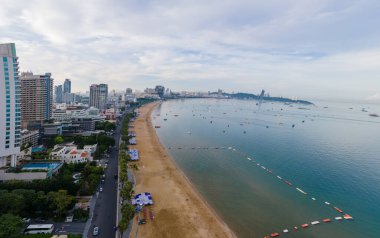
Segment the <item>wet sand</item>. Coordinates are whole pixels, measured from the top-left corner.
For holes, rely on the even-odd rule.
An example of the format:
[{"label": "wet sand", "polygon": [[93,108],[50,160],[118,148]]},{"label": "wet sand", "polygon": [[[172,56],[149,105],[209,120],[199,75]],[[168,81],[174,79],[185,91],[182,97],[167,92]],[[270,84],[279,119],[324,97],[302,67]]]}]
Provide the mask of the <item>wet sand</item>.
[{"label": "wet sand", "polygon": [[[146,213],[147,223],[148,224],[137,226],[135,221],[130,237],[135,237],[136,229],[138,228],[137,237],[151,238],[164,237],[182,238],[189,237],[236,237],[234,234],[202,198],[182,172],[176,165],[166,150],[161,144],[152,125],[150,115],[157,103],[152,103],[140,108],[140,115],[134,123],[134,130],[137,135],[137,141],[138,145],[131,147],[139,149],[140,161],[137,163],[140,171],[135,171],[136,184],[135,193],[148,192],[152,194],[154,205],[148,208]],[[155,217],[153,221],[149,219],[149,209],[152,210]]]}]

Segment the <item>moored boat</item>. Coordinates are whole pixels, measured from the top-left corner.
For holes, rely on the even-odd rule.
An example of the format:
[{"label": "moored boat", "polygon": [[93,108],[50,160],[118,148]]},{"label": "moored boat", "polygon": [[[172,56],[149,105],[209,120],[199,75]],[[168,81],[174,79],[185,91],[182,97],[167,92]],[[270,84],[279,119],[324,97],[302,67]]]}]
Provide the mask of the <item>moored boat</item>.
[{"label": "moored boat", "polygon": [[343,213],[343,211],[337,207],[334,207],[334,209],[341,213]]}]

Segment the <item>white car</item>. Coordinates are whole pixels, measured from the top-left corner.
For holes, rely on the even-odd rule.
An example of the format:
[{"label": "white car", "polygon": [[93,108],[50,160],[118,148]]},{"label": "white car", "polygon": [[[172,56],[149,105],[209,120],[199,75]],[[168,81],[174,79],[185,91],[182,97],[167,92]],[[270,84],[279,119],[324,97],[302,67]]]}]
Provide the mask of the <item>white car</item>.
[{"label": "white car", "polygon": [[103,190],[103,188],[101,186],[99,190],[101,193]]},{"label": "white car", "polygon": [[73,220],[73,216],[67,216],[65,222],[72,222]]},{"label": "white car", "polygon": [[99,233],[99,229],[96,225],[93,230],[93,236],[97,236]]}]

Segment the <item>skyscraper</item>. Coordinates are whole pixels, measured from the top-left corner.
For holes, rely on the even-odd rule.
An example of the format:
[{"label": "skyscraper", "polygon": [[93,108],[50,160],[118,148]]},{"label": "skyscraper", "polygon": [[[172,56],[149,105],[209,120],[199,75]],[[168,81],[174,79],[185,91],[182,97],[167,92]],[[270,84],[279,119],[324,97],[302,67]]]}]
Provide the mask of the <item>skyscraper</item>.
[{"label": "skyscraper", "polygon": [[46,73],[43,75],[34,75],[30,72],[26,72],[21,74],[20,80],[21,84],[21,102],[22,120],[22,124],[23,128],[26,128],[30,122],[37,123],[41,123],[45,120],[50,119],[52,111],[53,99],[53,83],[54,79],[51,77],[51,73]]},{"label": "skyscraper", "polygon": [[165,89],[165,87],[163,86],[157,85],[155,88],[155,93],[158,94],[159,97],[162,98],[163,98],[164,93]]},{"label": "skyscraper", "polygon": [[55,96],[55,102],[58,103],[62,103],[63,101],[63,94],[62,85],[59,85],[55,86],[54,94]]},{"label": "skyscraper", "polygon": [[102,109],[106,109],[108,93],[108,85],[106,84],[92,84],[90,87],[90,100],[89,105],[93,107],[95,107],[102,110]]},{"label": "skyscraper", "polygon": [[65,79],[63,86],[63,91],[64,95],[66,93],[71,93],[71,80],[69,79]]},{"label": "skyscraper", "polygon": [[20,92],[18,57],[16,55],[15,43],[11,43],[7,44],[0,44],[0,60],[2,63],[0,66],[0,139],[0,167],[6,166],[9,159],[11,162],[11,166],[16,166],[16,157],[20,152],[20,141],[21,119],[20,100],[19,102]]}]

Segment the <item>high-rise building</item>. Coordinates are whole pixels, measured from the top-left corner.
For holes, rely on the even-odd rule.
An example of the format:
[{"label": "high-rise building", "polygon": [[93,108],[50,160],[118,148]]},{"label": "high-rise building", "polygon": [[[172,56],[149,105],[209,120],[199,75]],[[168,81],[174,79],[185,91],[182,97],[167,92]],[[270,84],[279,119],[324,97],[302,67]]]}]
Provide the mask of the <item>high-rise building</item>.
[{"label": "high-rise building", "polygon": [[55,98],[55,102],[58,103],[63,103],[63,92],[62,85],[58,85],[53,88],[55,88],[54,92]]},{"label": "high-rise building", "polygon": [[132,95],[133,94],[133,90],[131,88],[127,88],[126,91],[127,96],[128,95]]},{"label": "high-rise building", "polygon": [[71,80],[69,79],[65,79],[63,86],[63,94],[67,93],[71,93]]},{"label": "high-rise building", "polygon": [[21,114],[19,97],[20,99],[20,90],[18,58],[16,55],[15,43],[10,43],[8,44],[0,44],[0,60],[2,63],[0,66],[0,140],[0,167],[7,166],[9,159],[12,167],[16,166],[16,160],[17,156],[20,152],[20,143],[21,137],[20,133],[21,129]]},{"label": "high-rise building", "polygon": [[106,84],[92,84],[90,87],[90,99],[89,106],[95,107],[101,110],[106,109],[108,93],[108,85]]},{"label": "high-rise building", "polygon": [[22,120],[22,124],[23,128],[27,128],[29,123],[41,123],[45,120],[50,119],[52,113],[53,97],[53,83],[54,79],[51,77],[51,73],[46,73],[43,75],[34,75],[30,72],[26,72],[21,74],[20,80],[21,84],[21,102]]},{"label": "high-rise building", "polygon": [[155,93],[158,94],[159,97],[162,98],[163,98],[164,93],[165,91],[165,87],[163,86],[157,85],[155,88]]}]

